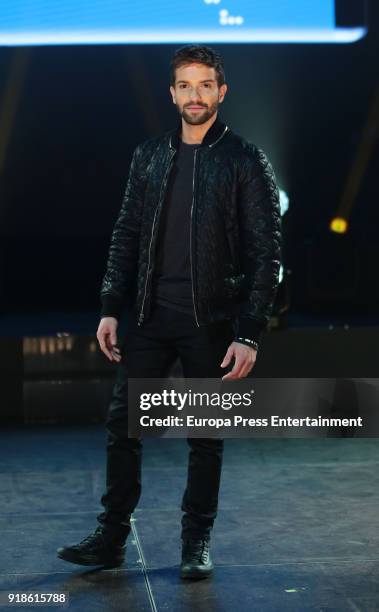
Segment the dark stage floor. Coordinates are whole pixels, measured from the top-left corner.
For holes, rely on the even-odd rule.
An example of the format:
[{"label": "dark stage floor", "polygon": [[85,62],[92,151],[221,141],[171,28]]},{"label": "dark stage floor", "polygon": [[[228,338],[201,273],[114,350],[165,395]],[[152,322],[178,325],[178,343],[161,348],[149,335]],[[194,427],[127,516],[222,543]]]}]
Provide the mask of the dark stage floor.
[{"label": "dark stage floor", "polygon": [[219,512],[212,535],[212,553],[215,565],[214,576],[198,583],[179,579],[181,498],[186,478],[187,440],[164,439],[144,441],[143,491],[139,506],[134,514],[133,530],[128,540],[126,563],[117,569],[88,568],[67,563],[56,558],[56,547],[81,540],[97,525],[95,517],[102,508],[99,501],[105,482],[105,428],[101,425],[80,426],[37,426],[3,428],[1,432],[0,516],[1,536],[1,591],[70,592],[69,610],[96,611],[204,611],[305,612],[309,611],[372,612],[379,610],[379,531],[378,526],[379,480],[378,439],[272,439],[226,440]]}]

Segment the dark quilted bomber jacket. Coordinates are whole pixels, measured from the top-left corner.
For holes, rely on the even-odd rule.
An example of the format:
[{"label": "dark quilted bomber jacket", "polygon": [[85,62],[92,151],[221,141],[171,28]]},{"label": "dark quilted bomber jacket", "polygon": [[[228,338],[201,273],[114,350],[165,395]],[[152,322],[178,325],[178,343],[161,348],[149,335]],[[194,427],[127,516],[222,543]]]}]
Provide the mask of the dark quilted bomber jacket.
[{"label": "dark quilted bomber jacket", "polygon": [[[234,133],[218,117],[207,132],[195,154],[193,178],[193,198],[191,212],[191,242],[190,246],[194,315],[197,326],[225,319],[234,319],[237,338],[258,340],[270,317],[278,284],[281,235],[279,194],[271,164],[261,149]],[[129,302],[136,305],[140,327],[148,319],[151,306],[151,292],[157,234],[162,207],[181,129],[181,118],[178,127],[158,137],[141,142],[134,150],[123,203],[112,233],[106,272],[101,286],[102,316],[112,316],[119,318],[125,305]]]}]

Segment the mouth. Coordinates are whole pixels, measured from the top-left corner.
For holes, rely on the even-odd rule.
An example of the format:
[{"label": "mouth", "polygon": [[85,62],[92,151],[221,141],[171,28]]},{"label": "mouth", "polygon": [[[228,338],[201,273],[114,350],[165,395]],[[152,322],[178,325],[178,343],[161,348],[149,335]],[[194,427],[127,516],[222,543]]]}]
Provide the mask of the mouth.
[{"label": "mouth", "polygon": [[190,106],[186,108],[189,110],[202,110],[206,107],[196,106]]}]

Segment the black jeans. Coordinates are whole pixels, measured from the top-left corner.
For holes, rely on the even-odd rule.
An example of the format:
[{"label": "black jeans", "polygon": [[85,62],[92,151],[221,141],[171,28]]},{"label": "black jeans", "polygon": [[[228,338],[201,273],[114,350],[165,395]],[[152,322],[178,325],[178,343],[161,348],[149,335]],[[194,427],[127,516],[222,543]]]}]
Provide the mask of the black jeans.
[{"label": "black jeans", "polygon": [[[142,438],[128,438],[128,377],[163,378],[179,356],[185,378],[219,378],[231,369],[220,367],[228,347],[235,337],[233,321],[224,321],[197,327],[192,316],[155,304],[148,320],[140,329],[133,316],[121,347],[122,358],[118,365],[117,375],[106,420],[107,444],[106,490],[100,501],[106,510],[97,515],[98,522],[114,535],[127,536],[131,529],[130,518],[139,501],[141,489]],[[189,452],[187,482],[182,501],[182,538],[191,537],[209,538],[217,512],[224,443],[224,439],[188,438]]]}]

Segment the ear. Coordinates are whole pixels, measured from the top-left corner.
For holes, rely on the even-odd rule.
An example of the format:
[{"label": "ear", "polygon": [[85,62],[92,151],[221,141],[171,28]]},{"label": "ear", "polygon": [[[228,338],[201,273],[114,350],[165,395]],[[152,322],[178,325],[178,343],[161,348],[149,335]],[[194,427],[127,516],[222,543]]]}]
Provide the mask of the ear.
[{"label": "ear", "polygon": [[176,101],[175,90],[173,86],[170,86],[170,91],[173,101],[174,104],[176,104]]},{"label": "ear", "polygon": [[219,92],[219,102],[222,103],[226,94],[228,88],[226,84],[224,84],[220,87]]}]

